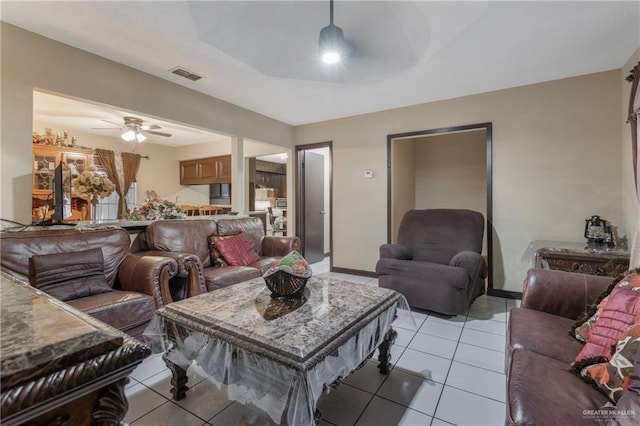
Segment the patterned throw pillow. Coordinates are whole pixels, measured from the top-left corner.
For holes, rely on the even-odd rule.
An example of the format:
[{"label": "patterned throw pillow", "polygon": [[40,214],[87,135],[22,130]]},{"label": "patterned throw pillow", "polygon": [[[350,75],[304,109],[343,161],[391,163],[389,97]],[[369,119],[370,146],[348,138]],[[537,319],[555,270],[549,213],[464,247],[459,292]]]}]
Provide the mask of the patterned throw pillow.
[{"label": "patterned throw pillow", "polygon": [[635,288],[640,289],[640,275],[637,270],[630,271],[619,280],[615,280],[596,300],[594,304],[589,308],[582,319],[577,322],[569,333],[579,340],[586,343],[591,336],[592,330],[593,327],[607,303],[609,299],[609,295],[614,288],[620,286],[620,287]]},{"label": "patterned throw pillow", "polygon": [[634,367],[634,360],[640,344],[640,316],[636,316],[633,324],[625,330],[618,341],[615,346],[615,351],[609,362],[600,363],[583,368],[580,372],[580,376],[587,382],[593,385],[614,402],[617,402],[628,387],[631,373]]},{"label": "patterned throw pillow", "polygon": [[[612,291],[604,308],[600,313],[591,330],[591,335],[589,339],[575,359],[576,364],[580,362],[582,366],[610,359],[613,345],[617,342],[621,334],[625,331],[628,326],[633,324],[636,316],[640,314],[640,288],[631,288],[628,286],[617,285]],[[595,359],[602,356],[604,360]]]},{"label": "patterned throw pillow", "polygon": [[217,268],[219,267],[228,266],[228,264],[217,249],[215,244],[214,237],[221,238],[229,238],[227,237],[220,237],[213,235],[209,235],[207,239],[209,250],[210,261],[212,266]]}]

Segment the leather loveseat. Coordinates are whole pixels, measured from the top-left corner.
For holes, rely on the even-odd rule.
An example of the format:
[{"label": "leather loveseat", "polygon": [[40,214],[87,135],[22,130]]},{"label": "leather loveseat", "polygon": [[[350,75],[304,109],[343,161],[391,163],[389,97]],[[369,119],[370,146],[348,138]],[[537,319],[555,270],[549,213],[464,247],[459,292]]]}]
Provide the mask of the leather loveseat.
[{"label": "leather loveseat", "polygon": [[[549,270],[530,269],[524,283],[521,307],[511,310],[508,324],[506,364],[507,382],[507,408],[506,425],[589,425],[605,424],[607,420],[617,420],[593,413],[610,402],[606,396],[583,381],[569,371],[570,366],[584,345],[568,333],[572,326],[582,316],[586,309],[613,282],[612,278]],[[627,417],[623,424],[638,424],[633,422],[640,419],[640,410],[635,418]],[[636,394],[630,394],[634,399]]]},{"label": "leather loveseat", "polygon": [[[147,227],[144,236],[147,249],[139,254],[168,256],[178,261],[179,271],[171,283],[171,291],[174,301],[228,286],[259,277],[267,270],[276,259],[299,247],[299,237],[285,237],[265,236],[263,222],[257,217],[235,217],[182,220],[168,220],[154,222]],[[247,266],[234,266],[228,265],[220,267],[215,266],[212,261],[208,237],[236,235],[234,234],[245,233],[249,244],[261,259]]]},{"label": "leather loveseat", "polygon": [[[110,227],[93,229],[68,229],[58,230],[46,229],[17,232],[3,232],[0,236],[1,257],[0,262],[2,271],[31,284],[94,317],[134,337],[139,338],[157,309],[163,306],[162,288],[167,292],[169,279],[177,273],[177,264],[174,260],[163,257],[139,256],[130,253],[130,235],[122,228]],[[44,276],[35,269],[36,261],[47,265],[46,286],[39,286],[33,277]],[[89,279],[90,275],[103,276],[97,285]],[[98,261],[88,262],[95,254]]]}]

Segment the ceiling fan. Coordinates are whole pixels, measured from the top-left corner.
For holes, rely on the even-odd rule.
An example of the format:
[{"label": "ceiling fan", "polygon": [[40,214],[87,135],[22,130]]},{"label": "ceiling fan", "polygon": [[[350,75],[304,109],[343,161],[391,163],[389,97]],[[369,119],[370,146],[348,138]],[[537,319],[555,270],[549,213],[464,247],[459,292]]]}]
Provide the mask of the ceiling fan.
[{"label": "ceiling fan", "polygon": [[[106,120],[102,120],[120,127],[118,129],[122,130],[121,138],[128,142],[131,142],[135,140],[138,142],[142,142],[148,138],[144,134],[150,134],[165,137],[171,137],[172,134],[156,131],[162,127],[155,124],[143,125],[143,120],[136,117],[127,116],[123,118],[124,124],[121,126],[117,123]],[[114,129],[112,128],[92,128],[95,129]]]}]

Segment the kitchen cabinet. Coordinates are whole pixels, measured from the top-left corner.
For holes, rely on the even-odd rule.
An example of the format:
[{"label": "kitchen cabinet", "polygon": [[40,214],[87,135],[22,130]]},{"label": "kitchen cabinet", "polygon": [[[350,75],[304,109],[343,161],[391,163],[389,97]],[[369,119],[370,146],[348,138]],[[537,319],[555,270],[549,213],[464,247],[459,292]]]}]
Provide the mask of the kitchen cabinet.
[{"label": "kitchen cabinet", "polygon": [[[32,177],[32,200],[33,220],[38,221],[49,218],[53,212],[53,207],[51,198],[53,190],[54,169],[62,162],[66,163],[69,167],[72,179],[78,176],[92,164],[93,154],[92,150],[46,145],[33,144],[32,155],[33,164]],[[88,220],[90,216],[90,200],[72,193],[72,216],[67,220]]]},{"label": "kitchen cabinet", "polygon": [[180,161],[180,185],[193,185],[219,183],[227,183],[231,182],[231,156],[219,156],[200,159]]},{"label": "kitchen cabinet", "polygon": [[282,198],[286,197],[286,164],[276,163],[259,160],[255,160],[255,173],[254,182],[256,186],[271,188],[275,189],[276,195],[274,196]]}]

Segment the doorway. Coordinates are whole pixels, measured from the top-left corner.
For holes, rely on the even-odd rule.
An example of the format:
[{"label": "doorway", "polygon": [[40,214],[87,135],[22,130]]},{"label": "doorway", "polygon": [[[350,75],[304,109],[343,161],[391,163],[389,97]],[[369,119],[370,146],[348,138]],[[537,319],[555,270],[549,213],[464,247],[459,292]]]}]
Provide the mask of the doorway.
[{"label": "doorway", "polygon": [[328,257],[328,269],[330,270],[333,263],[330,257],[332,249],[331,232],[332,216],[332,142],[326,142],[296,147],[296,233],[300,239],[300,252],[310,264],[326,261]]},{"label": "doorway", "polygon": [[484,215],[486,220],[482,254],[486,257],[488,269],[487,290],[489,295],[501,295],[501,290],[493,290],[492,197],[492,123],[481,123],[470,125],[435,129],[391,135],[387,137],[388,159],[388,197],[387,230],[388,243],[395,242],[400,221],[405,212],[412,209],[451,208],[462,208],[479,211]]}]

